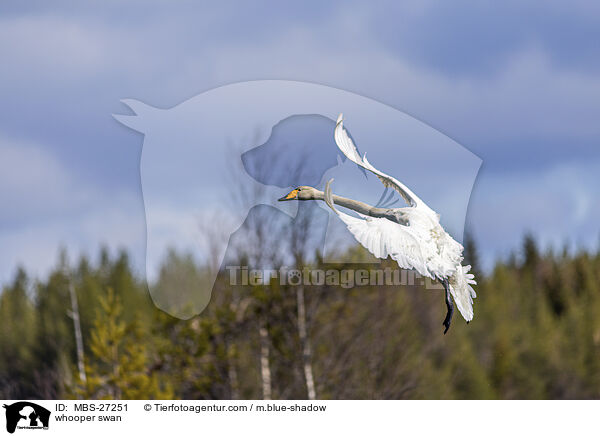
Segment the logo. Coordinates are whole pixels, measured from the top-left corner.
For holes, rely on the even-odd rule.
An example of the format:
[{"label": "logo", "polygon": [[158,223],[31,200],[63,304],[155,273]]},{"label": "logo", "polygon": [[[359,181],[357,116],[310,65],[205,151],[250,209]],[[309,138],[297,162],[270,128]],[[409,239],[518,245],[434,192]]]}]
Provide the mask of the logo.
[{"label": "logo", "polygon": [[45,408],[34,403],[25,401],[21,401],[8,405],[2,405],[6,410],[6,428],[9,433],[14,433],[16,429],[48,429],[50,416],[51,412]]},{"label": "logo", "polygon": [[[297,186],[310,186],[323,191],[326,181],[335,178],[337,195],[354,193],[363,201],[376,207],[401,207],[404,200],[392,189],[385,188],[377,178],[346,159],[335,143],[334,132],[338,115],[344,112],[359,152],[369,151],[369,161],[389,174],[397,176],[442,216],[445,228],[460,242],[473,183],[482,160],[448,137],[409,115],[368,98],[330,87],[302,82],[266,80],[232,84],[207,91],[168,109],[157,108],[135,100],[122,100],[132,113],[113,116],[122,124],[144,135],[140,161],[140,176],[146,220],[146,277],[152,299],[157,307],[175,317],[189,319],[203,311],[209,303],[219,273],[231,268],[267,271],[280,264],[294,270],[293,258],[287,254],[301,246],[305,253],[321,253],[324,263],[337,262],[339,253],[356,246],[356,241],[324,203],[289,202],[283,203],[276,201]],[[168,250],[187,254],[202,265],[202,279],[186,281],[173,271],[186,267],[176,256],[168,257],[169,267],[161,273]],[[297,241],[287,229],[299,233],[307,229],[302,243],[290,248]]]}]

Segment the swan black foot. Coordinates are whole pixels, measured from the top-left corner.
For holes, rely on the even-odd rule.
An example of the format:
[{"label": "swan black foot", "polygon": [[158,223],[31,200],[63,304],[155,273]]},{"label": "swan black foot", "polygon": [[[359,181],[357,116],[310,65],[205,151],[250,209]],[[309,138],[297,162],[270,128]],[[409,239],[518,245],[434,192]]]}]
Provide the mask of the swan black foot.
[{"label": "swan black foot", "polygon": [[445,301],[447,308],[447,313],[443,323],[445,327],[444,333],[445,335],[450,327],[453,314],[454,308],[449,289],[449,285],[447,279],[445,279],[442,281],[445,291]]}]

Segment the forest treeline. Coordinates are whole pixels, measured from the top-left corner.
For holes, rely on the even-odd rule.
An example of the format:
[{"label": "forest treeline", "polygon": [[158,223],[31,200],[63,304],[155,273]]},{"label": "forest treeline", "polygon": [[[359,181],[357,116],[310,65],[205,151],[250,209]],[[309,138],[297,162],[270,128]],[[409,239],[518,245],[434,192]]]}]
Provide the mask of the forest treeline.
[{"label": "forest treeline", "polygon": [[[184,321],[156,309],[142,280],[134,274],[126,252],[113,256],[103,249],[96,263],[84,257],[70,264],[63,253],[52,273],[44,280],[32,280],[22,268],[0,294],[0,394],[3,398],[60,399],[64,398],[113,399],[176,398],[189,399],[535,399],[600,398],[600,253],[540,252],[533,238],[526,236],[519,254],[498,263],[486,277],[479,270],[474,242],[466,243],[466,255],[478,277],[475,319],[468,326],[457,312],[448,335],[443,336],[441,322],[446,311],[441,290],[424,290],[422,285],[341,287],[282,285],[275,280],[268,284],[229,286],[227,273],[218,277],[210,303],[201,315]],[[173,276],[169,271],[200,276],[192,257],[171,252],[160,272],[163,282]],[[367,256],[358,248],[347,256]],[[371,267],[395,267],[391,261]],[[326,268],[348,268],[342,262]],[[320,267],[318,255],[310,266]]]}]

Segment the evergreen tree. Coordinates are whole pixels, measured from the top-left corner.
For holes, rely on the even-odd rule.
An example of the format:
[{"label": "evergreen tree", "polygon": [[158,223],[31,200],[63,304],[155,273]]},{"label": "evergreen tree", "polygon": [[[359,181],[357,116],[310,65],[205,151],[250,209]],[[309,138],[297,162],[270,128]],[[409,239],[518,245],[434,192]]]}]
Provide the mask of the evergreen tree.
[{"label": "evergreen tree", "polygon": [[4,288],[0,297],[0,395],[4,398],[28,398],[37,396],[35,369],[36,365],[35,352],[36,345],[35,340],[36,330],[35,313],[33,305],[27,294],[28,279],[24,270],[19,268],[12,284]]},{"label": "evergreen tree", "polygon": [[123,319],[123,305],[112,289],[108,288],[107,293],[98,298],[98,308],[90,339],[90,347],[92,355],[86,369],[88,379],[85,385],[80,382],[74,389],[74,394],[83,398],[98,399],[152,399],[169,398],[173,395],[169,384],[160,378],[158,374],[150,370],[149,349],[146,336],[138,322],[134,321],[127,324]]},{"label": "evergreen tree", "polygon": [[[310,386],[306,375],[312,372],[317,398],[600,398],[600,254],[584,252],[540,253],[532,236],[524,238],[522,256],[498,263],[488,276],[477,270],[475,319],[467,326],[457,313],[448,336],[440,335],[440,321],[445,313],[442,290],[422,285],[419,278],[413,283],[356,286],[348,289],[328,284],[303,286],[305,329],[301,329],[297,287],[275,281],[253,285],[231,286],[228,272],[217,276],[210,303],[201,314],[187,321],[160,312],[152,303],[143,282],[134,273],[125,252],[113,257],[104,249],[96,265],[83,256],[72,271],[64,255],[47,278],[33,283],[21,268],[0,295],[0,394],[15,398],[188,398],[192,399],[261,398],[268,380],[272,398],[306,398]],[[161,283],[176,291],[183,286],[193,287],[206,268],[196,265],[192,257],[173,254],[165,263]],[[340,255],[340,263],[322,265],[317,255],[314,268],[343,272],[397,267],[391,262],[351,264],[348,259],[374,260],[366,250],[356,246]],[[73,320],[67,314],[71,310],[70,285],[75,289],[79,307],[87,381],[79,380]],[[465,257],[476,265],[475,244],[466,239]],[[296,256],[296,269],[303,270],[309,256]],[[235,265],[250,265],[241,255]]]}]

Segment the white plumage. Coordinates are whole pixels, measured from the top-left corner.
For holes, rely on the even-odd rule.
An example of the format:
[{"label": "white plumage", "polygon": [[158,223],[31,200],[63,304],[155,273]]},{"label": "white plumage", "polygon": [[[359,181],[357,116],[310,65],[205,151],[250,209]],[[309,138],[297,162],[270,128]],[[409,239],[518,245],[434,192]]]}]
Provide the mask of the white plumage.
[{"label": "white plumage", "polygon": [[440,224],[440,216],[430,208],[406,186],[394,178],[378,170],[369,163],[365,155],[361,157],[343,125],[343,118],[341,113],[337,121],[334,136],[336,144],[348,159],[377,176],[385,186],[396,190],[410,206],[393,209],[393,212],[402,217],[402,223],[398,223],[384,217],[373,217],[360,214],[358,218],[337,210],[332,199],[330,180],[325,189],[325,201],[346,225],[348,229],[360,244],[376,257],[384,259],[390,256],[402,269],[414,269],[421,275],[442,281],[447,280],[450,292],[458,309],[467,322],[473,320],[473,299],[477,295],[471,286],[475,284],[474,275],[469,273],[470,265],[463,266],[463,246],[453,239]]}]

